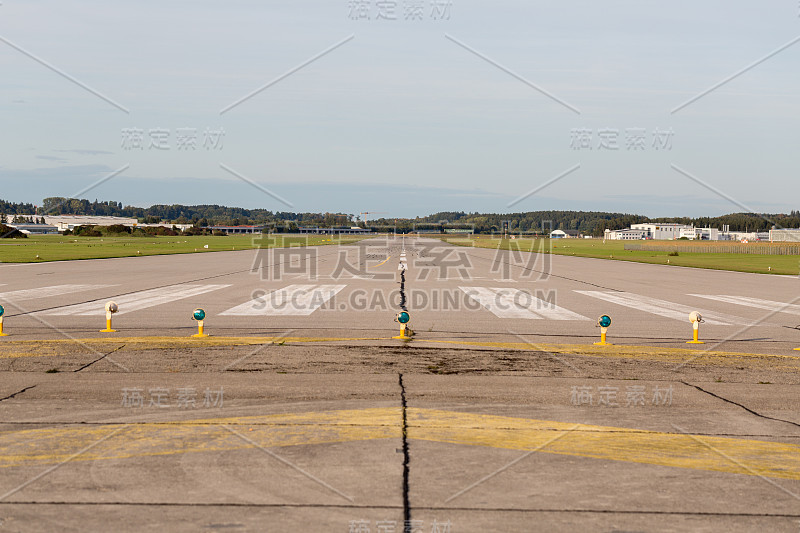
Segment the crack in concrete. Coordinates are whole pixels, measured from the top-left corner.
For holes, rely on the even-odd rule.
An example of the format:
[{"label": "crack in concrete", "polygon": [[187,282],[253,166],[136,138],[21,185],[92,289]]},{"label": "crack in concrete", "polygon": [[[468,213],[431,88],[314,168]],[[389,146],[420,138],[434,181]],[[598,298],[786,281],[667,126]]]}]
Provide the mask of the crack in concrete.
[{"label": "crack in concrete", "polygon": [[402,440],[403,462],[403,497],[404,533],[412,533],[411,522],[411,514],[409,498],[409,455],[407,413],[407,408],[406,393],[403,378],[403,374],[398,374],[398,380],[401,393],[402,419]]},{"label": "crack in concrete", "polygon": [[695,385],[682,381],[680,383],[698,390],[713,397],[736,406],[760,418],[781,422],[795,426],[800,428],[800,424],[795,422],[761,414],[737,402],[728,399]]},{"label": "crack in concrete", "polygon": [[127,345],[124,344],[114,349],[91,362],[84,365],[73,371],[76,373],[81,371],[87,368],[104,359],[110,355],[123,348]]},{"label": "crack in concrete", "polygon": [[3,398],[0,398],[0,402],[3,401],[14,398],[18,395],[23,393],[31,389],[36,387],[38,385],[31,385],[33,386],[26,387],[10,395]]}]

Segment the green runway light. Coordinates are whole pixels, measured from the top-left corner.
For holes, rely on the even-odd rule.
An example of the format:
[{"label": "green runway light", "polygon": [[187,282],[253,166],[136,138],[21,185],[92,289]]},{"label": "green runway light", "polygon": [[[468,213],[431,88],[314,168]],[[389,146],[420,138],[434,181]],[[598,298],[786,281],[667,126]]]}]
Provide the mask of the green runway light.
[{"label": "green runway light", "polygon": [[0,317],[3,316],[4,312],[4,309],[2,305],[0,305]]},{"label": "green runway light", "polygon": [[192,318],[197,321],[201,321],[205,319],[206,314],[204,310],[199,308],[193,311],[193,313]]},{"label": "green runway light", "polygon": [[404,312],[400,312],[397,316],[396,319],[399,323],[404,324],[408,323],[410,320],[410,316],[408,312],[402,311]]},{"label": "green runway light", "polygon": [[608,315],[604,315],[599,318],[598,323],[600,327],[609,327],[612,323],[611,319]]}]

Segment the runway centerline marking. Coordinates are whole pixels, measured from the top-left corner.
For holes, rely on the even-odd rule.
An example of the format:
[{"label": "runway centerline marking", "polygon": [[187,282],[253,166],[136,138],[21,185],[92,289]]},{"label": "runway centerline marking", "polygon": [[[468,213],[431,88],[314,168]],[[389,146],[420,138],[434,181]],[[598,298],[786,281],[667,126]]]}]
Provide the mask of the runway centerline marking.
[{"label": "runway centerline marking", "polygon": [[[119,305],[118,315],[124,314],[199,295],[229,287],[229,284],[213,284],[209,285],[177,285],[161,288],[145,290],[108,299],[113,300]],[[63,316],[67,315],[82,316],[90,316],[105,315],[104,302],[99,301],[68,306],[43,313],[47,315]]]},{"label": "runway centerline marking", "polygon": [[684,322],[689,322],[689,315],[693,310],[701,313],[705,322],[711,325],[751,325],[752,321],[739,317],[702,309],[645,296],[624,292],[574,290],[574,292],[611,303],[620,305],[640,311]]},{"label": "runway centerline marking", "polygon": [[[800,445],[779,442],[727,437],[702,436],[702,443],[688,434],[509,417],[419,408],[407,408],[408,439],[478,447],[516,450],[734,474],[800,480]],[[402,410],[398,407],[327,411],[135,424],[124,423],[94,426],[45,428],[0,432],[0,468],[41,466],[61,462],[116,427],[125,426],[116,436],[77,458],[72,462],[118,460],[136,457],[176,455],[272,447],[340,443],[402,438]],[[247,427],[249,443],[237,438],[221,426]],[[569,433],[554,441],[553,434],[570,429]]]},{"label": "runway centerline marking", "polygon": [[471,299],[477,302],[485,309],[502,318],[565,320],[589,320],[588,318],[536,297],[530,293],[516,289],[499,287],[493,288],[460,286],[459,288]]},{"label": "runway centerline marking", "polygon": [[276,290],[220,313],[225,316],[309,316],[347,286],[345,285],[290,285],[284,288]]}]

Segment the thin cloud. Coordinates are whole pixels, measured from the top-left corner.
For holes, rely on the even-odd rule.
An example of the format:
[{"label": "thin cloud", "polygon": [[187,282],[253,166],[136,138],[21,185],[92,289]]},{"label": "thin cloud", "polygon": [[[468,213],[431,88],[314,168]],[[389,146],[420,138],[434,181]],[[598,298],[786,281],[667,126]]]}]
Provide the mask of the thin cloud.
[{"label": "thin cloud", "polygon": [[73,153],[83,155],[114,155],[114,153],[109,151],[102,150],[80,149],[67,149],[65,150],[53,150],[56,152],[69,153]]}]

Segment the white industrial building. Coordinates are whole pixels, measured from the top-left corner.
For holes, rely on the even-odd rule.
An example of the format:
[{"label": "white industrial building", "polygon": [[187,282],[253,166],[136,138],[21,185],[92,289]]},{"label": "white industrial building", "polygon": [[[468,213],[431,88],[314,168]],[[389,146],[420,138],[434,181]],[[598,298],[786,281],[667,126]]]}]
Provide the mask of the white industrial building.
[{"label": "white industrial building", "polygon": [[605,233],[605,238],[611,240],[676,240],[681,238],[691,240],[707,240],[714,241],[728,239],[727,234],[723,234],[718,228],[696,228],[690,225],[667,223],[644,223],[640,224],[633,224],[630,229],[612,231],[607,229]]},{"label": "white industrial building", "polygon": [[87,225],[105,226],[118,225],[133,227],[138,224],[138,219],[134,218],[106,216],[59,215],[49,216],[45,215],[44,218],[46,223],[57,227],[61,231],[72,230],[78,226]]},{"label": "white industrial building", "polygon": [[644,238],[656,240],[674,240],[682,237],[681,232],[685,230],[691,230],[695,229],[691,226],[683,224],[667,223],[643,223],[630,225],[632,230],[641,230],[647,233]]},{"label": "white industrial building", "polygon": [[47,224],[12,223],[7,225],[16,229],[24,234],[31,235],[40,235],[57,234],[59,233],[58,229],[54,226]]},{"label": "white industrial building", "polygon": [[22,218],[26,220],[25,224],[32,223],[33,220],[37,220],[44,219],[46,225],[52,226],[56,228],[57,232],[61,232],[74,229],[79,226],[87,225],[102,226],[121,225],[132,228],[159,227],[176,228],[182,231],[191,227],[193,224],[171,224],[167,223],[145,224],[138,223],[138,219],[129,217],[73,215],[6,215],[6,223],[10,225],[14,225],[13,221],[15,217]]},{"label": "white industrial building", "polygon": [[707,240],[716,241],[720,240],[720,231],[716,228],[697,228],[691,227],[682,230],[680,237],[689,239],[690,240]]},{"label": "white industrial building", "polygon": [[618,230],[614,231],[606,229],[604,238],[608,240],[639,240],[646,239],[647,235],[646,231],[638,229],[632,229]]}]

